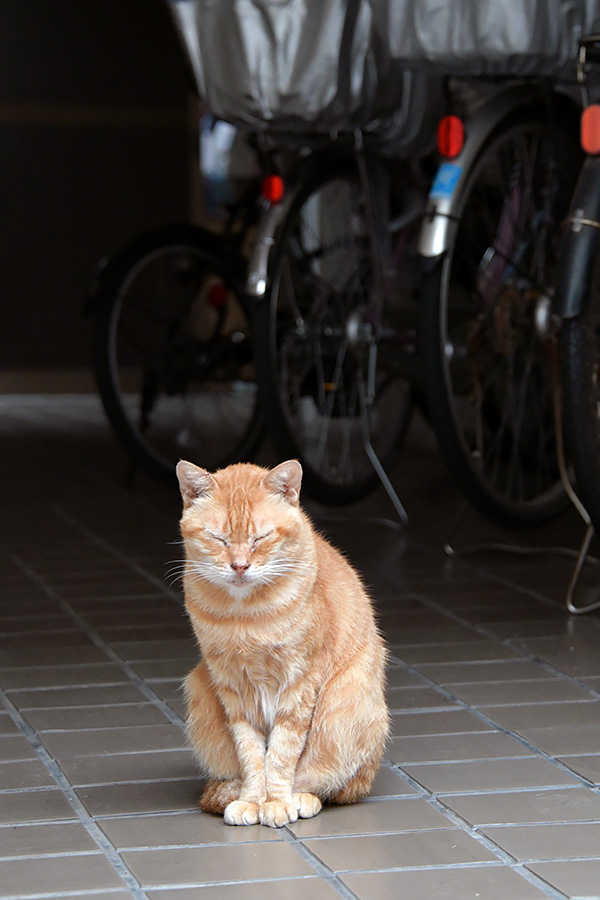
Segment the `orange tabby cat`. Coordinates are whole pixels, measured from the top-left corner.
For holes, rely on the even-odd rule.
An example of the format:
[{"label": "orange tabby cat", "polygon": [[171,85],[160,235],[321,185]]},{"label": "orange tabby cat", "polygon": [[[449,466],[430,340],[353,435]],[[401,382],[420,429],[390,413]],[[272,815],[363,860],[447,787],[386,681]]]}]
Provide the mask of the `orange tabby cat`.
[{"label": "orange tabby cat", "polygon": [[202,660],[186,679],[189,737],[209,781],[199,802],[203,810],[223,814],[227,824],[263,824],[276,827],[318,814],[323,800],[349,804],[368,794],[380,761],[389,726],[384,696],[385,649],[374,622],[371,604],[355,570],[315,529],[298,505],[302,471],[299,462],[289,460],[270,471],[251,464],[235,464],[212,475],[184,460],[176,466],[184,504],[181,527],[186,553],[184,582],[186,605],[201,651]]}]

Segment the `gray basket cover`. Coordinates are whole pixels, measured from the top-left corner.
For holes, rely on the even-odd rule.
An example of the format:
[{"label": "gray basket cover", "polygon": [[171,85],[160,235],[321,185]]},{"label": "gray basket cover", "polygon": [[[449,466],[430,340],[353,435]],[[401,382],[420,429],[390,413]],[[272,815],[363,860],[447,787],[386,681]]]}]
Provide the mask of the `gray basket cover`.
[{"label": "gray basket cover", "polygon": [[600,24],[598,0],[339,0],[167,0],[187,54],[198,90],[212,114],[247,130],[322,131],[362,129],[377,132],[394,132],[410,142],[421,130],[441,75],[559,75],[563,78],[573,77],[578,36]]}]

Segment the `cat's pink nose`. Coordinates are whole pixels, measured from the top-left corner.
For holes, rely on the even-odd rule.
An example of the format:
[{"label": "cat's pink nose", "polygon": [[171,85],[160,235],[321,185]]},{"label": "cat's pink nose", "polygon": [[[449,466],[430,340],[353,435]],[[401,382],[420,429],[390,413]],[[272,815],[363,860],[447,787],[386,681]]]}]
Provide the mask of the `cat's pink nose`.
[{"label": "cat's pink nose", "polygon": [[232,569],[238,574],[242,574],[250,568],[250,562],[246,560],[232,560],[231,565]]}]

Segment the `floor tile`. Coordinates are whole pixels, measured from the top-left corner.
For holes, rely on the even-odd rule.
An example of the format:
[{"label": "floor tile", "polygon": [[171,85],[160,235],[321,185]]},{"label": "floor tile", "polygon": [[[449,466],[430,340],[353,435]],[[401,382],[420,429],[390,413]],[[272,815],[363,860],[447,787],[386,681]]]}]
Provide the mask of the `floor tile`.
[{"label": "floor tile", "polygon": [[0,684],[8,691],[17,689],[42,688],[64,685],[75,685],[112,684],[121,683],[127,680],[121,668],[109,662],[101,662],[92,665],[80,664],[22,667],[17,667],[10,669],[0,667]]},{"label": "floor tile", "polygon": [[[480,707],[505,706],[514,706],[516,701],[520,704],[554,704],[569,701],[586,701],[594,699],[593,695],[579,684],[566,678],[553,678],[545,680],[498,682],[474,684],[452,685],[446,688],[453,694],[470,705]],[[487,714],[492,715],[490,710]]]},{"label": "floor tile", "polygon": [[597,753],[600,746],[600,724],[596,725],[582,725],[575,727],[570,727],[523,728],[522,732],[530,742],[543,751],[551,756],[590,755]]},{"label": "floor tile", "polygon": [[434,712],[404,713],[392,715],[392,735],[396,737],[427,735],[443,735],[494,731],[494,726],[464,709]]},{"label": "floor tile", "polygon": [[100,649],[91,644],[82,643],[78,646],[68,646],[42,647],[32,646],[4,651],[2,657],[2,667],[10,667],[37,666],[56,666],[97,662],[105,662],[106,654]]},{"label": "floor tile", "polygon": [[55,782],[43,764],[38,759],[29,761],[3,762],[0,766],[0,791],[12,790],[48,786],[54,786]]},{"label": "floor tile", "polygon": [[514,758],[532,756],[533,752],[518,741],[500,732],[480,732],[482,733],[459,734],[391,738],[386,747],[386,756],[393,762],[400,765],[442,761],[458,761],[472,759],[501,758]]},{"label": "floor tile", "polygon": [[600,785],[600,755],[590,755],[586,756],[572,756],[566,757],[562,760],[568,767],[596,785]]},{"label": "floor tile", "polygon": [[567,785],[580,785],[578,779],[551,762],[537,758],[503,760],[492,759],[455,763],[403,766],[404,771],[429,790],[435,793],[471,792],[513,790],[528,788]]},{"label": "floor tile", "polygon": [[424,687],[388,688],[387,690],[387,700],[390,710],[418,710],[422,709],[444,707],[459,708],[456,702],[446,697],[442,693],[431,688]]},{"label": "floor tile", "polygon": [[70,857],[6,860],[2,864],[2,879],[0,883],[0,897],[22,896],[34,898],[50,893],[63,895],[73,891],[80,891],[118,888],[123,886],[122,880],[105,857],[98,854],[92,855],[74,855]]},{"label": "floor tile", "polygon": [[488,708],[481,706],[482,711],[496,722],[503,728],[523,733],[536,729],[553,728],[557,726],[561,728],[571,729],[583,726],[600,726],[600,701],[592,700],[587,702],[526,704],[515,706],[496,706]]},{"label": "floor tile", "polygon": [[236,884],[214,885],[189,889],[171,890],[156,892],[152,891],[148,893],[149,900],[281,900],[282,895],[287,900],[306,900],[307,896],[314,900],[337,900],[339,894],[337,890],[325,881],[317,878],[306,877],[301,879],[286,879],[284,883],[280,881]]},{"label": "floor tile", "polygon": [[[225,881],[249,881],[314,875],[314,869],[287,843],[268,841],[263,843],[238,843],[219,846],[173,849],[161,849],[149,851],[123,851],[122,856],[126,864],[144,887],[204,884],[213,884]],[[251,826],[261,831],[264,826]]]},{"label": "floor tile", "polygon": [[139,752],[174,749],[182,749],[185,744],[185,739],[182,731],[174,725],[156,725],[102,729],[78,733],[76,732],[50,733],[44,734],[44,743],[48,750],[59,759],[81,756],[99,756],[111,754]]},{"label": "floor tile", "polygon": [[425,625],[394,629],[389,635],[388,640],[390,647],[394,650],[400,647],[449,643],[460,643],[480,638],[479,634],[467,626],[452,625],[447,623],[439,625]]},{"label": "floor tile", "polygon": [[62,793],[58,789],[54,790],[43,790],[6,793],[1,796],[0,809],[0,824],[13,824],[51,820],[60,820],[73,819],[77,816]]},{"label": "floor tile", "polygon": [[414,795],[415,789],[397,772],[385,765],[381,765],[373,783],[369,796],[374,798],[381,797],[390,797],[406,795]]},{"label": "floor tile", "polygon": [[27,739],[23,736],[5,736],[0,738],[0,762],[21,760],[38,759],[37,754]]},{"label": "floor tile", "polygon": [[306,840],[305,845],[334,872],[397,869],[412,867],[442,865],[451,866],[464,863],[494,861],[496,857],[480,843],[465,833],[454,828],[441,830],[421,831],[373,836],[334,838],[326,840]]},{"label": "floor tile", "polygon": [[541,679],[548,679],[549,671],[539,663],[527,660],[502,661],[483,661],[460,663],[448,663],[419,665],[419,671],[424,675],[445,686],[450,686],[457,684],[519,681]]},{"label": "floor tile", "polygon": [[403,872],[342,875],[342,881],[362,900],[419,900],[446,900],[451,897],[465,900],[538,900],[547,897],[546,892],[528,882],[512,870],[494,866],[490,867],[440,869]]},{"label": "floor tile", "polygon": [[431,689],[426,679],[414,672],[400,666],[389,666],[386,672],[386,682],[389,690],[396,688],[401,689],[408,688]]},{"label": "floor tile", "polygon": [[24,716],[31,726],[38,732],[68,731],[87,732],[97,729],[114,728],[126,726],[168,725],[168,718],[150,702],[140,704],[89,706],[68,708],[29,710],[24,712]]},{"label": "floor tile", "polygon": [[357,805],[343,806],[325,806],[319,815],[311,819],[300,820],[288,826],[293,833],[299,837],[356,834],[367,834],[418,829],[433,829],[449,827],[451,823],[425,800],[413,797],[399,799],[389,799],[366,801]]},{"label": "floor tile", "polygon": [[498,642],[482,640],[458,643],[434,644],[411,647],[404,647],[394,652],[401,660],[420,669],[426,664],[450,662],[466,662],[490,660],[518,659],[522,655],[519,651],[509,649]]},{"label": "floor tile", "polygon": [[76,788],[76,792],[79,798],[92,816],[106,816],[188,809],[197,809],[200,792],[200,783],[198,778],[187,781],[163,781],[159,782],[107,785]]},{"label": "floor tile", "polygon": [[273,841],[283,841],[283,834],[280,830],[255,826],[232,826],[225,824],[222,817],[204,813],[197,808],[193,811],[170,814],[166,814],[104,818],[99,821],[99,825],[115,847],[119,850],[151,848],[197,846],[205,844],[222,844]]},{"label": "floor tile", "polygon": [[21,711],[35,709],[66,707],[96,706],[118,704],[134,704],[142,702],[146,699],[143,693],[137,687],[130,683],[110,684],[99,687],[88,686],[22,690],[18,691],[7,691],[8,696],[18,706]]},{"label": "floor tile", "polygon": [[48,823],[36,825],[5,826],[0,829],[0,856],[5,858],[14,857],[26,857],[46,855],[98,852],[98,846],[82,825],[78,823]]},{"label": "floor tile", "polygon": [[184,640],[127,641],[117,641],[112,644],[113,649],[125,660],[132,662],[150,660],[190,658],[197,651],[195,642],[191,638]]},{"label": "floor tile", "polygon": [[174,749],[176,750],[138,753],[114,754],[100,757],[96,756],[85,756],[61,759],[61,767],[73,786],[103,784],[111,785],[122,782],[157,781],[178,779],[199,780],[199,770],[190,749]]},{"label": "floor tile", "polygon": [[499,828],[487,827],[482,830],[485,835],[517,860],[522,861],[596,858],[599,854],[600,840],[600,823],[575,823],[545,824]]},{"label": "floor tile", "polygon": [[134,672],[150,682],[154,680],[169,679],[178,678],[183,679],[192,669],[198,662],[198,654],[194,653],[180,659],[168,660],[150,660],[139,662],[134,661],[130,663],[131,667]]},{"label": "floor tile", "polygon": [[580,822],[600,820],[600,796],[584,788],[559,789],[554,790],[526,791],[506,793],[452,796],[445,796],[443,803],[474,825],[511,824],[554,822]]},{"label": "floor tile", "polygon": [[592,861],[580,860],[559,862],[531,863],[528,868],[556,888],[575,900],[597,900],[599,895],[600,875],[600,858]]}]

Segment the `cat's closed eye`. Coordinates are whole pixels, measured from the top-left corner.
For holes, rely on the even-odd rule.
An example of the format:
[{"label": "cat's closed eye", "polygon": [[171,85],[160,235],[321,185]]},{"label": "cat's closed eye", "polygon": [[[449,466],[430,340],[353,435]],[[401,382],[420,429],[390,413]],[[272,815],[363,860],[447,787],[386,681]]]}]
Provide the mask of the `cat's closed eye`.
[{"label": "cat's closed eye", "polygon": [[251,545],[255,545],[259,543],[267,538],[273,534],[274,528],[269,530],[252,536],[251,541]]},{"label": "cat's closed eye", "polygon": [[218,534],[210,531],[206,531],[206,536],[211,539],[218,542],[224,546],[229,546],[229,542],[228,538],[221,534]]}]

